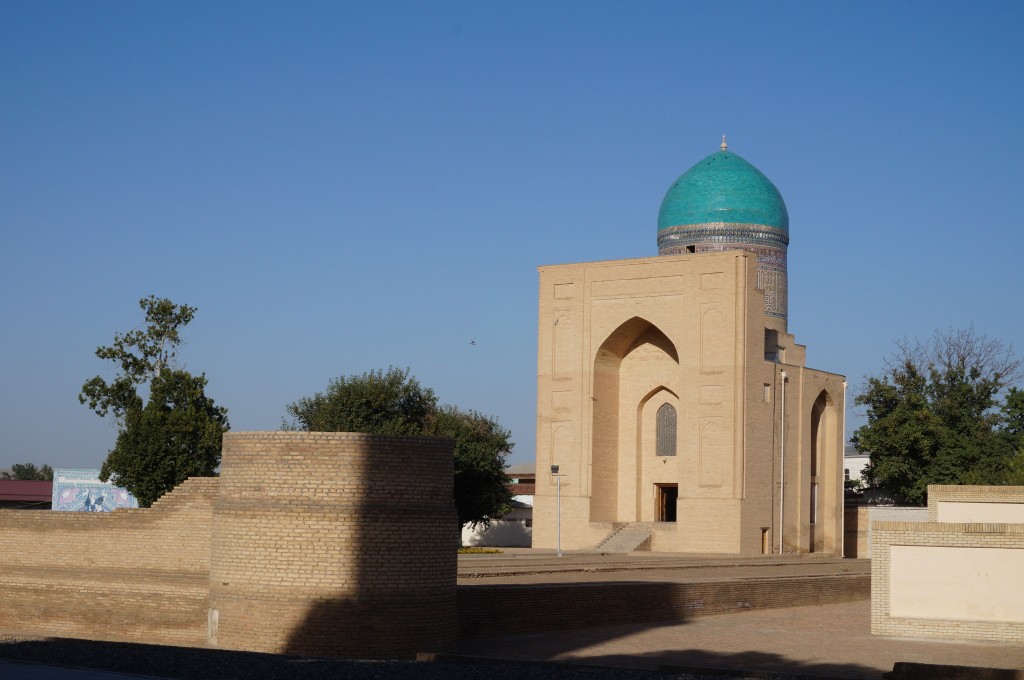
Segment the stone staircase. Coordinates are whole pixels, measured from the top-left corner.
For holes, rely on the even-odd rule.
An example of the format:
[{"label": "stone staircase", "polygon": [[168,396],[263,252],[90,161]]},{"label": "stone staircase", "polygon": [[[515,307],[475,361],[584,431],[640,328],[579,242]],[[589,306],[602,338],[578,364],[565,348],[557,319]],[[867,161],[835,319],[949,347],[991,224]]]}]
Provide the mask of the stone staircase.
[{"label": "stone staircase", "polygon": [[595,549],[604,553],[627,553],[639,550],[650,550],[650,541],[654,523],[615,523],[612,532]]}]

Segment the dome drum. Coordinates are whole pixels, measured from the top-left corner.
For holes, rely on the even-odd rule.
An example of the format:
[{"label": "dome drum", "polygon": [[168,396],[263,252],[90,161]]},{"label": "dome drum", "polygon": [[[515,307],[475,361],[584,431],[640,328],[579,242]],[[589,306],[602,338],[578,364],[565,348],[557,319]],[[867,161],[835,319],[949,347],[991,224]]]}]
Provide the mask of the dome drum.
[{"label": "dome drum", "polygon": [[667,192],[660,209],[658,224],[658,253],[664,255],[742,250],[757,254],[757,288],[765,292],[765,315],[785,321],[788,307],[787,282],[788,212],[781,195],[768,178],[743,158],[728,151],[723,140],[722,150],[702,160],[677,179]]},{"label": "dome drum", "polygon": [[755,224],[715,223],[707,223],[695,225],[681,225],[660,229],[658,235],[658,250],[660,255],[666,255],[700,251],[687,250],[688,246],[707,243],[734,243],[757,244],[781,249],[785,249],[789,241],[788,232],[781,229]]}]

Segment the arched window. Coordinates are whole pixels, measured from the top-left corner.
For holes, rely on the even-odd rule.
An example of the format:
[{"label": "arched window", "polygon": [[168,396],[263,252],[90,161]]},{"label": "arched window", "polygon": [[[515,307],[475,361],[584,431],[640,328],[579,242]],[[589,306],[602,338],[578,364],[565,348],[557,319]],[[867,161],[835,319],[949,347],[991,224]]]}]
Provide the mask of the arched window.
[{"label": "arched window", "polygon": [[676,410],[671,404],[665,403],[658,409],[656,417],[656,456],[676,456],[676,450],[677,414]]}]

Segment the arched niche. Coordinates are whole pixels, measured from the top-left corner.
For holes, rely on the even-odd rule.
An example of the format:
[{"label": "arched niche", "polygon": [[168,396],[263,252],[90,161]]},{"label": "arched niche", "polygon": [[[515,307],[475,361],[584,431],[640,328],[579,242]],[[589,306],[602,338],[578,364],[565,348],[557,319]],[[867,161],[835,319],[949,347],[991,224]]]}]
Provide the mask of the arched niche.
[{"label": "arched niche", "polygon": [[633,317],[616,328],[602,343],[595,354],[593,368],[593,415],[590,516],[592,521],[638,521],[638,482],[641,466],[638,452],[641,434],[640,423],[643,404],[664,387],[666,379],[675,380],[679,363],[677,348],[657,326],[643,318]]},{"label": "arched niche", "polygon": [[649,522],[658,520],[656,487],[672,484],[678,485],[680,435],[679,424],[681,419],[679,395],[662,383],[645,394],[635,406],[635,444],[631,449],[624,446],[620,454],[620,461],[622,465],[635,471],[635,513],[634,517],[622,516],[621,521],[638,521]]},{"label": "arched niche", "polygon": [[810,423],[807,500],[806,509],[809,532],[808,548],[810,552],[835,552],[837,548],[835,523],[837,516],[836,498],[841,498],[836,487],[836,474],[838,463],[836,456],[837,429],[838,425],[834,401],[827,390],[822,390],[811,407]]}]

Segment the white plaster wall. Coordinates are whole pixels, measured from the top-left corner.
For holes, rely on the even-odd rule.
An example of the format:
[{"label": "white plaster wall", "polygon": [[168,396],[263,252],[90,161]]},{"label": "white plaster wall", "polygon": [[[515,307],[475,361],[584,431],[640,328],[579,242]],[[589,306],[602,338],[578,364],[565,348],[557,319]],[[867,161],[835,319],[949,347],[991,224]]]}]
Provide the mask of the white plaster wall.
[{"label": "white plaster wall", "polygon": [[1020,503],[959,502],[945,501],[939,501],[937,511],[937,521],[945,523],[1024,523],[1024,504]]},{"label": "white plaster wall", "polygon": [[1021,576],[1024,572],[1024,550],[1008,548],[978,548],[893,545],[890,550],[889,615],[895,617],[953,620],[1024,622],[1024,589],[1021,585]]}]

